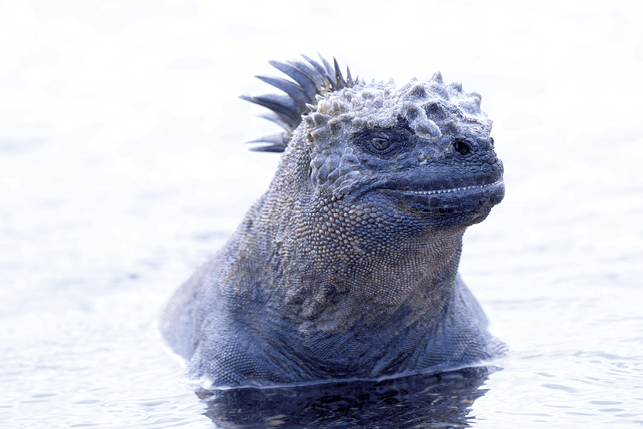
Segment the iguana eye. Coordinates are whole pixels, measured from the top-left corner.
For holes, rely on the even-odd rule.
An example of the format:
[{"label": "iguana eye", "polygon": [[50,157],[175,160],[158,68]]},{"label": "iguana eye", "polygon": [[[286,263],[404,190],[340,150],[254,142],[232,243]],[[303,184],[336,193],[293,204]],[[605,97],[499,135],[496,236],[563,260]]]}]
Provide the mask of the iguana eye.
[{"label": "iguana eye", "polygon": [[389,140],[382,138],[372,138],[371,141],[372,146],[377,150],[378,150],[382,151],[388,149],[390,145],[391,144]]},{"label": "iguana eye", "polygon": [[381,158],[388,158],[409,149],[413,146],[413,132],[402,121],[394,128],[384,128],[366,129],[351,136],[351,143],[364,152],[374,155]]},{"label": "iguana eye", "polygon": [[462,139],[457,139],[453,144],[454,149],[462,155],[465,155],[469,153],[471,149],[469,143]]}]

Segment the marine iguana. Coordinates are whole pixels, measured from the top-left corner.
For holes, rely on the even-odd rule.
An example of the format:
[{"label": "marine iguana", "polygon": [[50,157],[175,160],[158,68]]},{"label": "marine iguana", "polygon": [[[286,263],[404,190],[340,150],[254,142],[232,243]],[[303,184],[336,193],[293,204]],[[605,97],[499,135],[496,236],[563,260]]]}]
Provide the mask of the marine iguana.
[{"label": "marine iguana", "polygon": [[414,79],[400,87],[393,82],[367,83],[347,72],[345,78],[335,60],[334,66],[322,58],[318,62],[304,56],[304,60],[270,63],[292,79],[258,76],[287,94],[240,97],[273,110],[267,118],[283,126],[285,132],[254,141],[264,144],[254,150],[283,153],[278,170],[267,192],[251,208],[226,245],[187,280],[168,303],[159,328],[172,349],[188,361],[188,376],[207,379],[209,387],[235,387],[378,378],[462,367],[503,354],[504,344],[487,333],[487,320],[481,308],[458,274],[463,234],[468,226],[481,222],[504,196],[503,165],[495,154],[491,120],[480,109],[481,95],[464,92],[460,83],[445,85],[439,71],[425,82]]}]

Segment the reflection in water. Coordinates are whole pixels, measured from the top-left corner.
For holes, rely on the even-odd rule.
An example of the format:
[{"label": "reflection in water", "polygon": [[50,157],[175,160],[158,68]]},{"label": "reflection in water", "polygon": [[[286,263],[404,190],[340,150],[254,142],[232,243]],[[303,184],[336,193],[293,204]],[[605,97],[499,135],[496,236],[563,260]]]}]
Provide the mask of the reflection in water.
[{"label": "reflection in water", "polygon": [[304,428],[393,427],[397,428],[420,427],[460,428],[468,426],[471,418],[467,416],[474,401],[485,394],[486,390],[480,388],[490,373],[497,371],[498,367],[475,367],[440,373],[425,374],[377,382],[367,382],[361,381],[281,388],[251,388],[207,391],[201,390],[196,393],[208,404],[206,415],[220,428],[262,428],[275,426],[281,428]]}]

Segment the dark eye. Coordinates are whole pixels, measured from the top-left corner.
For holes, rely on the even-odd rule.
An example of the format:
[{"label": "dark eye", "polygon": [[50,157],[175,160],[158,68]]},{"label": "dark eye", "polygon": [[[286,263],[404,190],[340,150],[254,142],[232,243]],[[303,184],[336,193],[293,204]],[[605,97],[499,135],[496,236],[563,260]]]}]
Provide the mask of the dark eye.
[{"label": "dark eye", "polygon": [[403,127],[398,128],[384,129],[373,129],[365,130],[352,136],[351,143],[363,151],[382,158],[387,158],[395,155],[403,151],[408,150],[413,146],[413,136],[412,132]]},{"label": "dark eye", "polygon": [[371,139],[371,145],[377,150],[381,151],[385,150],[389,147],[391,143],[388,139],[375,137]]}]

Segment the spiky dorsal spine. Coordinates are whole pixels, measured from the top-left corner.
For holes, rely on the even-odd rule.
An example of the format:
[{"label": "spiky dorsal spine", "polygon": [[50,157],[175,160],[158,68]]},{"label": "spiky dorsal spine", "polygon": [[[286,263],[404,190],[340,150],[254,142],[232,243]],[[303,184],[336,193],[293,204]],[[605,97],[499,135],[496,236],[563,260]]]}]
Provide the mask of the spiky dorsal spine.
[{"label": "spiky dorsal spine", "polygon": [[251,141],[247,143],[262,143],[262,145],[252,148],[253,151],[272,152],[283,152],[291,139],[294,131],[302,121],[302,116],[309,113],[317,103],[316,96],[354,86],[360,82],[358,78],[353,79],[347,66],[347,78],[343,76],[336,59],[332,67],[327,60],[320,56],[320,63],[306,56],[301,56],[307,61],[293,60],[285,62],[269,61],[271,65],[292,79],[292,81],[278,77],[255,76],[261,80],[283,91],[287,95],[270,94],[255,96],[240,96],[241,99],[269,108],[271,112],[261,116],[284,128],[284,132],[266,136]]}]

